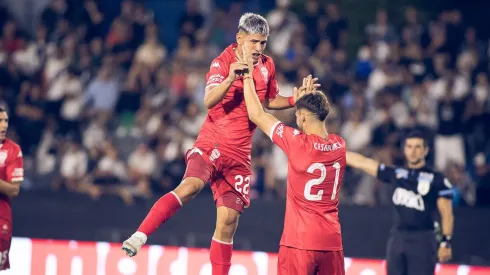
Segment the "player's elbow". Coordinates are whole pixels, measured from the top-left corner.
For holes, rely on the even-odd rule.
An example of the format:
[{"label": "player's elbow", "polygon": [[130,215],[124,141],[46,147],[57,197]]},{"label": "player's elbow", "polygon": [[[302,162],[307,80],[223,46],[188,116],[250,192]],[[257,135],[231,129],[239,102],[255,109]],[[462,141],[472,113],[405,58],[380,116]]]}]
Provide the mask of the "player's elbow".
[{"label": "player's elbow", "polygon": [[207,109],[209,109],[213,108],[216,104],[215,102],[212,102],[210,98],[206,96],[204,99],[204,104]]}]

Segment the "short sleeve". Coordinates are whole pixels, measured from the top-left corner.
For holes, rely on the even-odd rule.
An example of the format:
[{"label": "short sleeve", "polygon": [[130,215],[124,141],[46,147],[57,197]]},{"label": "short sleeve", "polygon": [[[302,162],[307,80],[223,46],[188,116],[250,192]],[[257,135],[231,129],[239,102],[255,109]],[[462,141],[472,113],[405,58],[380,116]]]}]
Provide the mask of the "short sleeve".
[{"label": "short sleeve", "polygon": [[395,167],[387,165],[381,163],[378,168],[377,178],[382,181],[386,183],[396,183],[397,179],[406,178],[404,179],[408,178],[408,170],[407,170],[403,168]]},{"label": "short sleeve", "polygon": [[275,99],[279,93],[279,89],[277,84],[276,75],[276,71],[274,63],[273,63],[271,59],[270,71],[271,70],[270,78],[268,83],[267,92],[267,98],[270,100]]},{"label": "short sleeve", "polygon": [[212,61],[210,68],[206,76],[206,90],[211,87],[216,86],[220,84],[225,80],[228,75],[228,64],[226,63],[222,60],[218,58],[217,58]]},{"label": "short sleeve", "polygon": [[20,182],[24,180],[23,156],[21,151],[20,149],[18,150],[13,152],[15,157],[11,158],[6,165],[7,179],[8,182]]},{"label": "short sleeve", "polygon": [[269,136],[273,142],[283,150],[287,155],[291,152],[293,148],[300,146],[302,138],[301,139],[302,133],[298,130],[293,128],[285,125],[282,122],[278,121],[271,127],[270,131]]},{"label": "short sleeve", "polygon": [[454,191],[453,187],[451,183],[446,177],[442,176],[437,178],[436,184],[438,192],[438,197],[442,197],[450,199],[452,199],[453,195],[454,195]]}]

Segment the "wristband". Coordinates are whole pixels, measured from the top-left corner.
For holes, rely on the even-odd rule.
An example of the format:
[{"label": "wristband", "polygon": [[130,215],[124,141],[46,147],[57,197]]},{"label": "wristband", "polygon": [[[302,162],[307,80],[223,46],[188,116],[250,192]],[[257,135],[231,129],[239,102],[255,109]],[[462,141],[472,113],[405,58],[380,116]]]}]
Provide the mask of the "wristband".
[{"label": "wristband", "polygon": [[294,107],[295,105],[294,97],[290,96],[292,97],[288,97],[288,102],[291,107]]},{"label": "wristband", "polygon": [[452,239],[450,235],[444,235],[441,240],[440,245],[441,246],[448,248],[452,247],[451,246],[451,239]]}]

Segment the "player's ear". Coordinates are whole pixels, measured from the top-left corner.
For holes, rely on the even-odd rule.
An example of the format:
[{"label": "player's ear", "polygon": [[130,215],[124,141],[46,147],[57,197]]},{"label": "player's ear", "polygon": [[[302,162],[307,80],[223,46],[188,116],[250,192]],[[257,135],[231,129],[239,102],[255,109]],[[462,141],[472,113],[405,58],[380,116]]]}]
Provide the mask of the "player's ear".
[{"label": "player's ear", "polygon": [[243,43],[244,35],[243,33],[239,31],[236,35],[236,40],[237,44],[242,45]]}]

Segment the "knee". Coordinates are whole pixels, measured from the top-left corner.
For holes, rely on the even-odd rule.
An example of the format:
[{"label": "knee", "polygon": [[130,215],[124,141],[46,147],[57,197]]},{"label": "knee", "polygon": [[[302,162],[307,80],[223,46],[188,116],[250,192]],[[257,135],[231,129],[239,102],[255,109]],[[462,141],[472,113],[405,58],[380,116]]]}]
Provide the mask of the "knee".
[{"label": "knee", "polygon": [[204,182],[201,179],[189,177],[189,178],[184,179],[180,184],[174,191],[179,197],[183,203],[184,203],[193,198],[202,190],[204,186]]},{"label": "knee", "polygon": [[240,214],[237,211],[225,208],[227,209],[223,211],[218,211],[217,221],[216,226],[216,231],[219,235],[223,236],[227,239],[232,238],[234,234],[237,227]]}]

